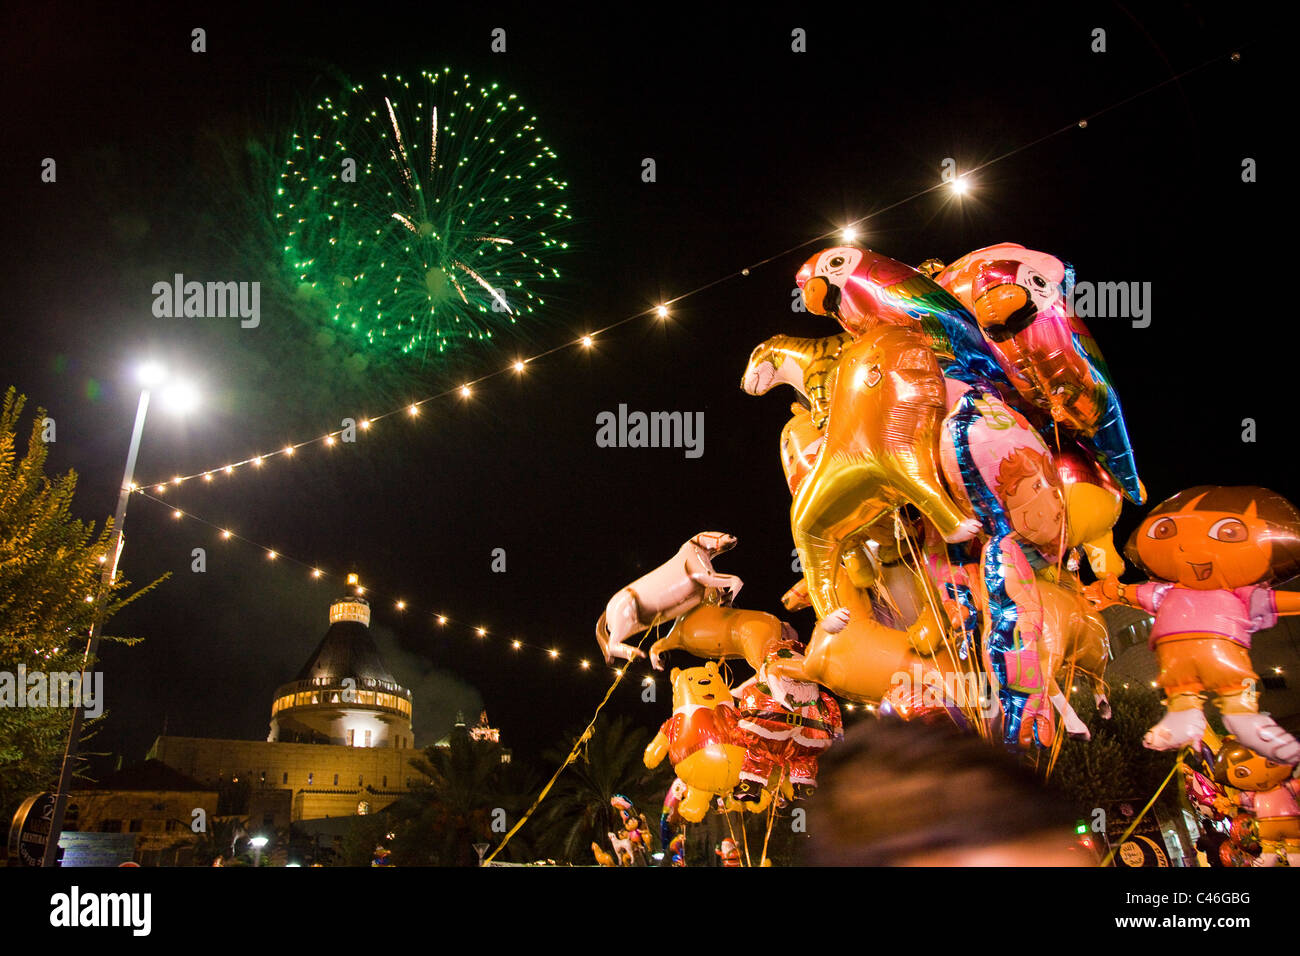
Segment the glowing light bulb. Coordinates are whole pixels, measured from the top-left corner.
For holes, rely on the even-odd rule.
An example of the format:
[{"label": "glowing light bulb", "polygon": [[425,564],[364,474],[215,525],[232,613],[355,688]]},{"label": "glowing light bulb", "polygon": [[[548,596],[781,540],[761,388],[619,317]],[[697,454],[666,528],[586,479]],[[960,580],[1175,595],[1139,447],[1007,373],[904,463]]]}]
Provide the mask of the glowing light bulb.
[{"label": "glowing light bulb", "polygon": [[278,556],[277,552],[273,551],[268,551],[268,558],[271,560],[275,560]]},{"label": "glowing light bulb", "polygon": [[664,305],[660,305],[655,308],[656,316],[661,319],[666,319],[669,314],[668,308]]},{"label": "glowing light bulb", "polygon": [[855,241],[857,237],[857,230],[851,226],[846,226],[842,232],[843,241],[851,243]]},{"label": "glowing light bulb", "polygon": [[166,486],[161,484],[155,487],[155,491],[158,493],[164,493],[166,490]]},{"label": "glowing light bulb", "polygon": [[325,437],[325,441],[328,446],[332,446],[336,443],[333,435],[328,435]]},{"label": "glowing light bulb", "polygon": [[558,658],[559,654],[558,650],[552,649],[549,652],[551,658]]},{"label": "glowing light bulb", "polygon": [[525,370],[525,364],[522,360],[518,360],[513,364],[513,368],[516,372],[521,373]]},{"label": "glowing light bulb", "polygon": [[396,602],[396,607],[399,611],[405,609],[406,605],[404,601],[400,600]]},{"label": "glowing light bulb", "polygon": [[209,482],[213,480],[212,473],[208,472],[203,474],[203,480]]},{"label": "glowing light bulb", "polygon": [[418,416],[418,408],[414,403],[408,407],[408,413],[413,417]]},{"label": "glowing light bulb", "polygon": [[290,456],[294,454],[295,450],[293,446],[286,446],[283,450],[285,454]]},{"label": "glowing light bulb", "polygon": [[482,637],[486,635],[486,630],[481,627],[476,629],[477,636]]},{"label": "glowing light bulb", "polygon": [[447,624],[447,617],[440,615],[437,619],[437,623],[441,626]]},{"label": "glowing light bulb", "polygon": [[222,529],[221,533],[221,537],[228,540],[231,536],[231,531]]},{"label": "glowing light bulb", "polygon": [[469,398],[471,394],[471,390],[469,384],[464,384],[460,389],[460,393],[463,398]]},{"label": "glowing light bulb", "polygon": [[584,659],[580,662],[580,666],[584,669],[589,669],[590,665],[589,661]]},{"label": "glowing light bulb", "polygon": [[956,177],[951,182],[951,187],[955,195],[962,196],[968,194],[970,188],[970,184],[965,177]]},{"label": "glowing light bulb", "polygon": [[371,423],[369,419],[363,419],[359,424],[362,429],[369,429]]},{"label": "glowing light bulb", "polygon": [[583,346],[588,348],[592,346],[594,340],[592,336],[586,335],[581,339],[581,343]]},{"label": "glowing light bulb", "polygon": [[173,510],[173,517],[177,519],[182,518],[182,512],[179,510]]},{"label": "glowing light bulb", "polygon": [[254,467],[259,467],[262,465],[263,461],[262,457],[258,456],[253,461]]},{"label": "glowing light bulb", "polygon": [[234,469],[232,465],[226,465],[223,471],[227,474],[232,474]]},{"label": "glowing light bulb", "polygon": [[322,573],[320,569],[312,569],[312,578],[319,578]]},{"label": "glowing light bulb", "polygon": [[514,640],[512,643],[512,648],[516,650],[520,649],[522,645],[519,640]]}]

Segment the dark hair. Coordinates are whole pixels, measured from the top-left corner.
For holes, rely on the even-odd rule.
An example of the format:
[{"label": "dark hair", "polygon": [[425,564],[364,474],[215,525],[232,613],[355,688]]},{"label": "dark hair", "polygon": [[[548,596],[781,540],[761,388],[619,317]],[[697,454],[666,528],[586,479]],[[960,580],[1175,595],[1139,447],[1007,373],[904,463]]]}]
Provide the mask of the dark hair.
[{"label": "dark hair", "polygon": [[1236,765],[1255,759],[1258,755],[1231,735],[1223,739],[1220,749],[1214,760],[1213,773],[1216,782],[1223,785],[1233,785],[1233,781],[1230,775],[1232,770]]},{"label": "dark hair", "polygon": [[[1271,574],[1266,581],[1283,582],[1300,573],[1300,512],[1285,498],[1266,488],[1255,486],[1196,486],[1179,493],[1153,508],[1125,544],[1125,555],[1135,565],[1144,571],[1148,571],[1138,556],[1137,543],[1151,518],[1193,510],[1243,515],[1254,504],[1257,518],[1267,526],[1266,539],[1270,545]],[[1195,508],[1188,507],[1194,501]]]},{"label": "dark hair", "polygon": [[921,854],[957,848],[990,846],[1013,842],[1048,832],[1069,836],[1077,817],[1067,803],[1026,767],[995,744],[958,731],[955,727],[884,718],[858,725],[820,761],[818,789],[808,803],[809,864],[839,866],[890,866]]}]

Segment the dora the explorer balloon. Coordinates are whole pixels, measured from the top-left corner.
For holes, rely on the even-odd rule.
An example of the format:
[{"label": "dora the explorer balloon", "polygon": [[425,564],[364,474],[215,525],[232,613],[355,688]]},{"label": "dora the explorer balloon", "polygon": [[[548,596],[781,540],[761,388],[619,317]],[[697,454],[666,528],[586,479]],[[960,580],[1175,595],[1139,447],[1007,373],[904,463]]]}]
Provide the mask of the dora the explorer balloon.
[{"label": "dora the explorer balloon", "polygon": [[1251,634],[1275,625],[1279,615],[1300,614],[1300,593],[1275,591],[1267,585],[1286,580],[1300,571],[1300,513],[1286,500],[1265,488],[1199,486],[1184,491],[1156,507],[1131,536],[1125,554],[1155,580],[1139,585],[1122,585],[1112,575],[1090,587],[1090,598],[1122,601],[1155,615],[1149,643],[1157,656],[1169,712],[1145,735],[1144,746],[1157,750],[1173,750],[1200,739],[1206,728],[1202,695],[1214,693],[1226,728],[1242,743],[1264,757],[1290,765],[1300,764],[1300,742],[1258,709],[1258,678],[1250,659]]},{"label": "dora the explorer balloon", "polygon": [[1216,807],[1223,810],[1240,807],[1254,816],[1261,853],[1258,866],[1300,865],[1300,779],[1292,777],[1292,767],[1263,757],[1230,737],[1225,739],[1215,763],[1215,775],[1218,782],[1227,786],[1227,792]]}]

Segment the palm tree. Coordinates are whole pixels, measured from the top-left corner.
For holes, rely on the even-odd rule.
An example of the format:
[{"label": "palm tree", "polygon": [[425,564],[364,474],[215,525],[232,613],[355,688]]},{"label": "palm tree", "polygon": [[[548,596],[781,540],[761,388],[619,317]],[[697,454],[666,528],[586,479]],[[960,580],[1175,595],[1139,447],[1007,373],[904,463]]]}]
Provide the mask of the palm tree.
[{"label": "palm tree", "polygon": [[[578,757],[567,767],[538,811],[534,832],[549,855],[575,863],[592,863],[590,844],[596,842],[607,848],[607,833],[620,829],[619,817],[609,801],[617,794],[627,795],[646,818],[652,832],[657,832],[660,805],[673,777],[666,763],[652,771],[644,767],[643,753],[653,734],[623,716],[612,720],[598,719],[591,735]],[[566,746],[548,751],[544,757],[559,766],[567,757],[571,749],[566,740]]]},{"label": "palm tree", "polygon": [[[513,763],[503,763],[503,751],[498,743],[471,739],[463,726],[452,732],[448,747],[430,747],[410,763],[428,780],[390,807],[394,823],[393,853],[396,865],[476,866],[477,857],[472,844],[500,842],[503,824],[515,822],[527,805],[533,788],[527,770]],[[517,850],[528,849],[521,843]]]},{"label": "palm tree", "polygon": [[191,842],[193,849],[193,863],[198,866],[210,866],[218,857],[231,858],[235,857],[235,845],[244,831],[243,822],[238,818],[232,817],[210,819],[205,830],[196,834]]}]

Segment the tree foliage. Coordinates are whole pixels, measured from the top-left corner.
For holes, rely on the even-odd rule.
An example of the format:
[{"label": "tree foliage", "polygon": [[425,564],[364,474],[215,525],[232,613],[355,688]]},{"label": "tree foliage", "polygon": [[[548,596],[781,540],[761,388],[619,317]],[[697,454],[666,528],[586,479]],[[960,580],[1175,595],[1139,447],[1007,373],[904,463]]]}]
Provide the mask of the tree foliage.
[{"label": "tree foliage", "polygon": [[[674,775],[666,762],[654,770],[647,769],[643,761],[644,749],[654,734],[621,716],[612,720],[600,719],[577,759],[565,770],[525,831],[530,831],[546,854],[560,861],[583,865],[594,862],[589,844],[596,842],[610,853],[608,834],[620,828],[618,815],[609,802],[619,792],[628,797],[646,818],[652,832],[657,834],[661,806]],[[568,755],[574,735],[544,756],[557,767]]]},{"label": "tree foliage", "polygon": [[[524,767],[512,762],[503,762],[504,750],[497,742],[472,739],[464,726],[457,726],[450,735],[447,746],[432,746],[410,762],[428,781],[386,808],[393,821],[394,840],[390,843],[394,865],[477,866],[478,857],[472,846],[477,843],[497,844],[530,803],[536,780]],[[516,846],[512,839],[509,857],[518,861],[531,858],[532,847],[525,841]]]},{"label": "tree foliage", "polygon": [[[9,388],[0,409],[0,673],[8,674],[15,700],[0,703],[0,812],[7,817],[27,795],[55,787],[72,712],[70,708],[17,706],[18,695],[26,695],[16,680],[20,664],[26,672],[67,673],[82,671],[88,635],[97,613],[107,619],[159,582],[128,595],[129,583],[121,574],[100,592],[104,569],[112,560],[113,533],[110,519],[99,529],[72,516],[77,477],[74,471],[51,477],[46,475],[45,411],[38,408],[29,429],[25,452],[20,457],[18,435],[25,398]],[[105,640],[133,641],[105,636]]]},{"label": "tree foliage", "polygon": [[[1149,750],[1143,747],[1142,739],[1147,729],[1163,717],[1164,709],[1158,692],[1146,687],[1112,687],[1110,698],[1113,716],[1109,721],[1097,716],[1090,693],[1083,692],[1073,695],[1071,702],[1092,733],[1092,741],[1067,740],[1063,745],[1050,781],[1083,812],[1112,802],[1151,797],[1174,765],[1175,754]],[[1179,782],[1175,779],[1161,796],[1176,803]]]}]

